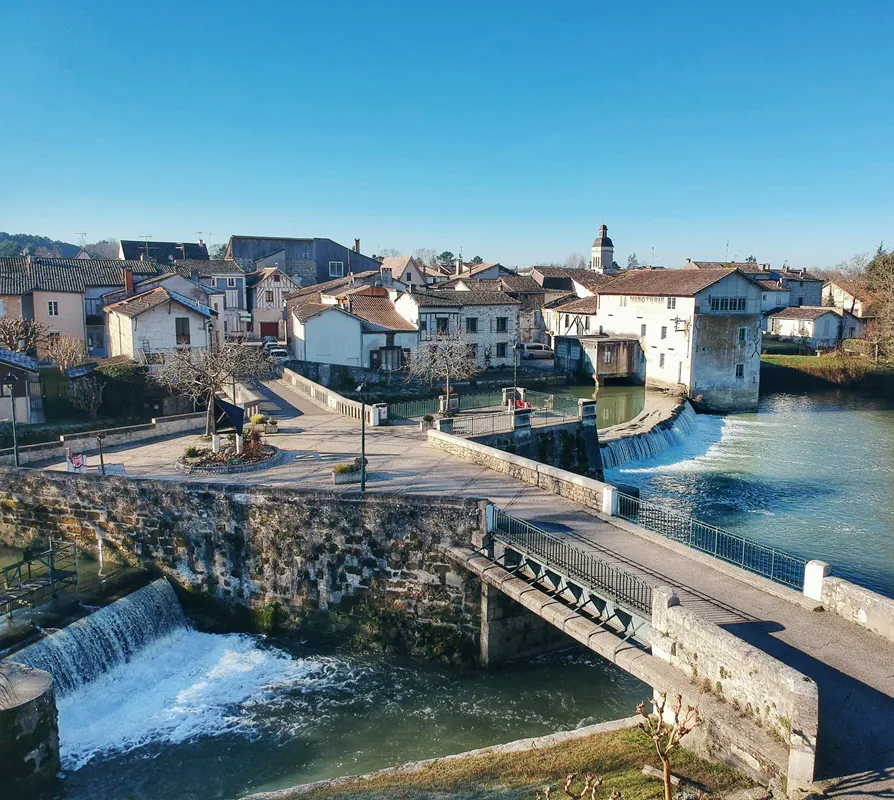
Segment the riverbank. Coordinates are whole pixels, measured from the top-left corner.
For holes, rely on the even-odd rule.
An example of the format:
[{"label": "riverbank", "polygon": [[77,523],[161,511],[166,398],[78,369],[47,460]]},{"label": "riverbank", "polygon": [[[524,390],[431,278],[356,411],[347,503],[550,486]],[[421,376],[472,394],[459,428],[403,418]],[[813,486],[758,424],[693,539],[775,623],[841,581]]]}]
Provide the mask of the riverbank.
[{"label": "riverbank", "polygon": [[[559,794],[565,777],[573,772],[581,776],[593,771],[603,779],[601,794],[606,797],[617,789],[626,800],[656,800],[663,797],[663,782],[642,773],[644,764],[660,769],[652,741],[636,727],[636,719],[629,718],[581,729],[520,741],[438,759],[417,762],[369,774],[313,783],[282,790],[251,795],[244,800],[285,800],[323,798],[377,800],[399,796],[405,798],[457,797],[462,798],[494,797],[503,800],[530,799],[548,784],[555,795]],[[684,750],[677,750],[672,761],[673,773],[714,796],[724,796],[733,791],[752,785],[744,776],[719,765],[705,761]]]},{"label": "riverbank", "polygon": [[761,391],[766,392],[809,389],[813,388],[826,389],[833,385],[880,394],[894,391],[894,365],[875,363],[864,357],[839,355],[810,356],[770,355],[761,356]]}]

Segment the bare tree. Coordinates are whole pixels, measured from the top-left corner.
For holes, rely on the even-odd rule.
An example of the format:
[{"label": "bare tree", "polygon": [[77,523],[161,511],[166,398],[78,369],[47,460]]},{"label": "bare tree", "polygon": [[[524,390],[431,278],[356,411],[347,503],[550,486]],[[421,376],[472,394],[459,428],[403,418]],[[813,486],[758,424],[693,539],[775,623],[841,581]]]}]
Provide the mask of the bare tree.
[{"label": "bare tree", "polygon": [[584,255],[580,253],[575,252],[569,254],[566,258],[564,264],[564,268],[574,268],[572,269],[586,268],[588,264],[588,261]]},{"label": "bare tree", "polygon": [[69,396],[74,407],[87,412],[89,417],[93,419],[97,417],[98,411],[103,401],[103,394],[106,384],[94,373],[71,381],[69,385]]},{"label": "bare tree", "polygon": [[[865,293],[868,280],[867,268],[871,259],[869,253],[858,253],[839,263],[832,272],[832,280],[851,296],[849,307],[844,306],[849,312],[853,314],[858,299],[866,300]],[[833,294],[830,286],[828,295],[832,300],[831,306],[835,304]]]},{"label": "bare tree", "polygon": [[46,339],[45,348],[46,354],[56,362],[62,371],[84,363],[86,356],[86,350],[83,340],[70,336],[56,336]]},{"label": "bare tree", "polygon": [[37,320],[9,317],[0,317],[0,346],[11,351],[24,353],[34,349],[46,338],[48,328]]},{"label": "bare tree", "polygon": [[413,251],[412,255],[420,265],[429,266],[436,266],[438,262],[436,249],[430,248],[418,248]]},{"label": "bare tree", "polygon": [[690,705],[682,717],[682,695],[677,695],[672,706],[669,710],[672,715],[672,722],[668,722],[665,718],[667,703],[667,692],[660,692],[658,700],[653,698],[649,701],[653,707],[652,715],[646,711],[644,702],[637,705],[637,712],[645,719],[639,726],[653,742],[658,756],[662,764],[665,793],[665,800],[672,800],[672,789],[670,765],[670,753],[679,746],[681,740],[701,723],[697,709]]},{"label": "bare tree", "polygon": [[95,259],[114,260],[118,259],[119,249],[119,241],[112,236],[102,241],[86,245],[84,248],[91,257]]},{"label": "bare tree", "polygon": [[450,403],[451,381],[467,379],[480,371],[471,344],[460,331],[448,332],[437,331],[421,343],[406,368],[410,376],[427,382],[444,381],[446,385],[446,409],[449,413]]},{"label": "bare tree", "polygon": [[379,256],[386,257],[398,257],[402,255],[401,251],[395,248],[383,248],[378,254]]},{"label": "bare tree", "polygon": [[190,348],[176,349],[164,354],[164,362],[153,375],[154,380],[160,385],[173,393],[187,396],[198,402],[205,402],[208,406],[206,433],[211,434],[215,433],[213,402],[215,395],[237,381],[255,381],[271,377],[275,374],[276,363],[263,349],[238,343],[228,343],[220,347],[206,349]]}]

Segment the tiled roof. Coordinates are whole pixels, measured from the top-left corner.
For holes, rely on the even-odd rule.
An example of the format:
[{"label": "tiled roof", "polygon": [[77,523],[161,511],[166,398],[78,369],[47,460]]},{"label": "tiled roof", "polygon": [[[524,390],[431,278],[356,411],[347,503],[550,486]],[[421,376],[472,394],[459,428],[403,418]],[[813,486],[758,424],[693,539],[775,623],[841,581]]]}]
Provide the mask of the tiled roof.
[{"label": "tiled roof", "polygon": [[[607,284],[598,290],[599,294],[649,296],[692,296],[731,274],[735,274],[737,270],[730,268],[723,269],[683,269],[669,270],[661,269],[628,271],[615,277]],[[744,279],[748,277],[739,272]]]},{"label": "tiled roof", "polygon": [[757,264],[753,262],[727,262],[705,261],[696,261],[688,260],[681,268],[686,269],[715,270],[722,269],[738,269],[747,273],[756,271]]},{"label": "tiled roof", "polygon": [[[352,314],[382,331],[393,332],[416,332],[416,327],[397,312],[393,302],[386,296],[355,295],[351,297],[349,309]],[[364,330],[369,330],[368,326],[364,326]]]},{"label": "tiled roof", "polygon": [[235,261],[227,259],[188,259],[186,260],[176,260],[173,265],[177,272],[188,277],[193,270],[197,271],[200,277],[225,276],[244,276],[244,272]]},{"label": "tiled roof", "polygon": [[576,294],[572,292],[564,294],[545,303],[543,307],[546,309],[556,309],[574,300],[578,299]]},{"label": "tiled roof", "polygon": [[129,269],[136,276],[150,276],[160,274],[159,266],[152,261],[132,261],[92,259],[33,258],[29,261],[24,258],[2,258],[0,262],[0,294],[15,295],[25,294],[38,290],[82,293],[86,287],[124,286],[124,269]]},{"label": "tiled roof", "polygon": [[778,281],[774,280],[762,279],[757,279],[756,276],[753,276],[761,286],[763,288],[770,291],[782,291],[787,290],[786,287],[780,286]]},{"label": "tiled roof", "polygon": [[111,305],[105,309],[109,312],[115,312],[131,318],[143,313],[167,302],[175,302],[196,313],[209,318],[215,313],[208,307],[182,295],[163,287],[158,287],[127,298]]},{"label": "tiled roof", "polygon": [[121,246],[125,260],[138,260],[142,257],[152,259],[160,263],[170,263],[179,259],[189,259],[208,260],[209,257],[206,244],[148,241],[121,240]]},{"label": "tiled roof", "polygon": [[598,296],[588,296],[590,297],[578,298],[557,306],[552,306],[563,313],[594,314],[598,311],[598,306],[599,300]]},{"label": "tiled roof", "polygon": [[391,269],[396,278],[398,273],[403,273],[409,265],[411,261],[415,262],[412,256],[398,256],[394,257],[386,257],[382,259],[381,264],[382,267]]},{"label": "tiled roof", "polygon": [[327,310],[334,309],[342,311],[337,305],[329,304],[324,304],[316,302],[308,302],[303,304],[290,305],[290,309],[294,316],[302,323],[314,316]]},{"label": "tiled roof", "polygon": [[497,279],[493,279],[500,285],[502,285],[504,291],[512,293],[543,293],[542,287],[531,276],[509,275],[503,275]]},{"label": "tiled roof", "polygon": [[616,278],[618,276],[597,273],[589,270],[581,270],[579,274],[571,276],[572,280],[589,290],[594,292],[598,291]]},{"label": "tiled roof", "polygon": [[519,305],[518,301],[503,292],[490,290],[472,289],[465,291],[427,289],[412,294],[419,306],[431,306],[454,307],[478,305]]},{"label": "tiled roof", "polygon": [[23,353],[14,352],[0,347],[0,363],[6,365],[33,372],[39,372],[39,364],[38,360]]},{"label": "tiled roof", "polygon": [[801,320],[814,320],[828,313],[832,313],[839,316],[841,309],[837,309],[833,307],[824,307],[802,306],[800,307],[788,307],[767,315],[771,318]]}]

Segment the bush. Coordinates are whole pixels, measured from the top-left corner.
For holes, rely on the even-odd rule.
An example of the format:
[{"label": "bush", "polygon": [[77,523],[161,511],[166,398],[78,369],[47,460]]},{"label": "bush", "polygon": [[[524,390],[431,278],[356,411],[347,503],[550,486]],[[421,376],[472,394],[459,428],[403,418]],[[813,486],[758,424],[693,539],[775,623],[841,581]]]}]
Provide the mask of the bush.
[{"label": "bush", "polygon": [[352,464],[337,464],[333,469],[334,474],[344,474],[351,473],[356,471]]},{"label": "bush", "polygon": [[198,447],[192,445],[185,448],[184,456],[188,458],[194,458],[200,456],[200,451]]},{"label": "bush", "polygon": [[235,456],[228,459],[226,463],[229,466],[234,466],[242,464],[242,459]]},{"label": "bush", "polygon": [[244,457],[252,459],[258,459],[262,458],[264,454],[263,447],[263,438],[260,432],[256,431],[250,431],[244,437]]},{"label": "bush", "polygon": [[434,416],[430,414],[425,414],[422,418],[424,422],[429,423],[433,422],[434,420]]},{"label": "bush", "polygon": [[250,419],[251,424],[258,425],[262,425],[267,422],[267,418],[262,414],[253,414]]}]

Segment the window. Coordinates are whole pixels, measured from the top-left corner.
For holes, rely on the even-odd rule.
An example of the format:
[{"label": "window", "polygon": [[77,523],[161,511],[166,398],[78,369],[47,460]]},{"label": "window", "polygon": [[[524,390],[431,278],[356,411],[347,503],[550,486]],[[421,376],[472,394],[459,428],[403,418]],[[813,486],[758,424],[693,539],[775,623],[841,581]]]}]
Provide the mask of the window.
[{"label": "window", "polygon": [[449,329],[449,322],[448,318],[444,317],[436,319],[436,331],[446,333]]},{"label": "window", "polygon": [[420,332],[427,332],[427,321],[426,319],[420,318],[418,325],[419,331]]},{"label": "window", "polygon": [[499,333],[506,333],[508,329],[508,318],[504,317],[497,317],[496,320],[496,331]]},{"label": "window", "polygon": [[662,325],[660,333],[660,338],[663,340],[667,338],[667,327]]},{"label": "window", "polygon": [[236,278],[232,277],[229,277],[226,279],[227,283],[226,284],[228,288],[235,288],[237,284],[236,283]]},{"label": "window", "polygon": [[53,317],[59,316],[58,301],[48,301],[47,305],[48,309],[48,316]]},{"label": "window", "polygon": [[590,328],[590,318],[591,317],[587,316],[584,319],[584,328],[586,332],[589,332]]},{"label": "window", "polygon": [[670,309],[675,309],[676,307],[676,297],[668,297],[667,300],[667,308]]},{"label": "window", "polygon": [[177,345],[190,345],[190,339],[189,318],[177,317],[175,320],[175,336]]},{"label": "window", "polygon": [[626,307],[627,305],[627,296],[626,296],[621,295],[619,299],[619,303],[620,307]]},{"label": "window", "polygon": [[647,327],[644,323],[641,326],[641,336],[645,338],[647,331]]},{"label": "window", "polygon": [[273,274],[273,282],[276,283],[281,283],[281,275],[277,274]]},{"label": "window", "polygon": [[477,333],[478,329],[478,318],[469,317],[465,319],[465,327],[466,333]]},{"label": "window", "polygon": [[747,342],[747,328],[743,327],[738,328],[737,341],[738,343],[743,344]]},{"label": "window", "polygon": [[5,301],[0,300],[0,317],[5,317]]},{"label": "window", "polygon": [[665,364],[665,354],[660,352],[659,357],[659,366],[660,368],[664,368]]},{"label": "window", "polygon": [[412,282],[412,276],[410,271],[407,271],[405,275],[404,280],[405,282],[410,283]]},{"label": "window", "polygon": [[746,311],[746,298],[712,297],[710,300],[710,307],[712,311]]},{"label": "window", "polygon": [[504,341],[496,344],[496,358],[505,358],[507,355],[507,345]]},{"label": "window", "polygon": [[265,301],[271,304],[274,300],[274,292],[271,290],[267,290],[269,291],[265,291]]},{"label": "window", "polygon": [[607,365],[612,363],[613,359],[613,351],[610,349],[605,349],[603,355],[603,362]]},{"label": "window", "polygon": [[803,297],[800,296],[799,295],[797,304],[799,308],[800,307],[803,306]]},{"label": "window", "polygon": [[330,277],[343,277],[344,273],[344,263],[336,261],[329,261],[329,273]]},{"label": "window", "polygon": [[744,367],[745,367],[744,363],[740,363],[735,365],[735,375],[737,379],[744,378]]},{"label": "window", "polygon": [[599,327],[598,333],[599,331],[599,335],[603,335],[604,331],[603,332],[603,327],[601,324]]}]

